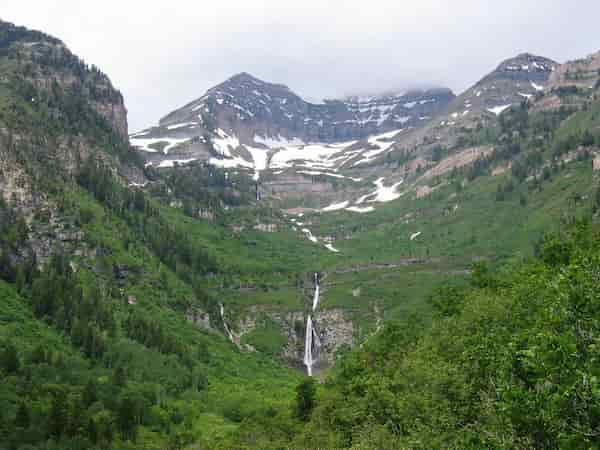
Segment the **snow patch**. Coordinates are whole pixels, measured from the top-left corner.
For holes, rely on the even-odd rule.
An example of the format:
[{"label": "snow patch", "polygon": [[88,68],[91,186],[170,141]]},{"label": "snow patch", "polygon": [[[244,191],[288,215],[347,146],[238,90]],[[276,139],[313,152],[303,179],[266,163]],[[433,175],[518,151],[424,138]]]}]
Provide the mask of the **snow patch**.
[{"label": "snow patch", "polygon": [[191,162],[197,160],[197,158],[192,158],[188,159],[182,159],[164,160],[159,163],[156,167],[159,168],[170,168],[174,167],[176,163],[180,165],[186,164]]},{"label": "snow patch", "polygon": [[326,248],[331,251],[335,253],[339,253],[339,250],[335,248],[334,248],[332,244],[325,244],[325,248]]},{"label": "snow patch", "polygon": [[508,109],[513,105],[511,104],[506,104],[508,105],[504,105],[493,107],[494,108],[489,108],[486,110],[496,115],[500,115],[503,112]]},{"label": "snow patch", "polygon": [[342,201],[344,202],[336,203],[332,204],[322,209],[321,211],[326,212],[335,211],[347,208],[350,202],[348,201]]},{"label": "snow patch", "polygon": [[144,187],[150,182],[146,181],[142,183],[133,182],[129,183],[128,187]]},{"label": "snow patch", "polygon": [[144,131],[141,131],[134,133],[130,135],[130,139],[133,138],[139,137],[140,136],[144,136],[150,133],[150,131],[148,130]]},{"label": "snow patch", "polygon": [[254,166],[254,170],[255,172],[253,178],[256,181],[258,181],[260,177],[260,172],[267,168],[268,156],[268,150],[246,146],[246,148],[251,155],[253,160]]},{"label": "snow patch", "polygon": [[209,164],[226,169],[238,168],[243,167],[243,168],[252,169],[254,168],[253,164],[247,161],[240,157],[231,157],[226,159],[212,158],[209,159]]},{"label": "snow patch", "polygon": [[130,138],[131,145],[143,151],[151,153],[157,153],[158,151],[149,146],[160,143],[164,143],[168,144],[163,148],[163,152],[166,156],[170,150],[175,147],[190,140],[187,138],[181,138],[183,139],[160,137],[162,138],[137,138],[133,137],[135,138]]},{"label": "snow patch", "polygon": [[240,145],[240,143],[236,136],[229,136],[226,132],[221,129],[217,129],[216,132],[218,138],[213,138],[212,142],[215,149],[218,153],[225,157],[230,158],[232,157],[230,149],[237,149]]},{"label": "snow patch", "polygon": [[368,213],[374,211],[374,209],[372,206],[364,207],[353,206],[351,207],[346,208],[347,211],[350,211],[360,213]]},{"label": "snow patch", "polygon": [[306,228],[302,228],[301,231],[306,234],[308,239],[312,242],[314,243],[318,243],[318,239],[312,234],[310,230]]},{"label": "snow patch", "polygon": [[383,183],[384,178],[380,178],[373,183],[377,186],[377,190],[372,194],[369,197],[374,195],[376,197],[367,201],[370,202],[387,202],[395,200],[401,197],[404,194],[396,192],[397,187],[402,184],[404,180],[402,180],[386,188]]},{"label": "snow patch", "polygon": [[256,135],[253,140],[257,143],[262,144],[270,148],[280,148],[290,146],[298,146],[306,144],[300,139],[295,137],[291,139],[288,139],[279,135],[275,138],[267,137]]},{"label": "snow patch", "polygon": [[389,140],[404,130],[402,129],[392,131],[374,136],[368,139],[368,145],[376,147],[375,149],[366,151],[362,153],[362,157],[359,161],[355,162],[352,166],[354,167],[371,161],[378,155],[387,151],[393,146],[395,142]]},{"label": "snow patch", "polygon": [[345,148],[353,144],[355,142],[347,142],[336,144],[312,144],[300,146],[292,146],[281,149],[279,152],[275,153],[271,159],[270,168],[277,169],[283,169],[293,167],[296,163],[303,167],[311,169],[331,169],[337,167],[340,163],[340,159],[348,159],[348,155],[342,155],[338,157],[333,157]]},{"label": "snow patch", "polygon": [[185,123],[180,123],[167,126],[167,129],[170,130],[174,130],[180,128],[196,125],[199,123],[197,122],[183,122]]},{"label": "snow patch", "polygon": [[538,85],[532,81],[531,82],[531,86],[537,91],[543,91],[544,89],[544,87],[540,85]]}]

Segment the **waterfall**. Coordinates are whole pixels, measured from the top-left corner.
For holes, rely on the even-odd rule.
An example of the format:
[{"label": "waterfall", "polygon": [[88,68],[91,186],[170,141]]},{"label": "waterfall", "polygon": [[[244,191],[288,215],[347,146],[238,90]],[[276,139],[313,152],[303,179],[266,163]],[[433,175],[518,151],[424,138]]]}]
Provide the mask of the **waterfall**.
[{"label": "waterfall", "polygon": [[224,328],[228,336],[230,341],[233,343],[235,343],[233,336],[225,320],[224,315],[224,307],[222,303],[219,303],[220,311],[220,317],[221,317]]},{"label": "waterfall", "polygon": [[314,362],[312,356],[312,339],[313,335],[312,320],[310,314],[307,319],[305,338],[305,344],[304,363],[307,368],[307,372],[308,376],[312,376],[312,366]]},{"label": "waterfall", "polygon": [[314,275],[315,285],[315,289],[312,307],[313,312],[315,311],[318,305],[319,299],[319,282],[318,275],[316,272]]},{"label": "waterfall", "polygon": [[[307,369],[308,376],[312,376],[312,368],[314,364],[313,351],[313,347],[317,352],[320,347],[320,339],[313,326],[311,315],[309,314],[307,318],[305,336],[305,344],[304,359],[303,361]],[[319,283],[318,274],[314,273],[315,289],[312,306],[312,312],[316,311],[319,301]]]}]

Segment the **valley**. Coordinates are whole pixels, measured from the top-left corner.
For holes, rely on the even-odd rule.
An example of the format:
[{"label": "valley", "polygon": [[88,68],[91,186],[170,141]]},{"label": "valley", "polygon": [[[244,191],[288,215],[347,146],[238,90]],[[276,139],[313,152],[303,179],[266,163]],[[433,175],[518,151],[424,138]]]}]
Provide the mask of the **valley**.
[{"label": "valley", "polygon": [[129,134],[125,100],[104,73],[80,60],[57,38],[0,21],[0,405],[0,443],[8,448],[116,448],[590,448],[597,432],[597,218],[600,207],[600,54],[563,64],[527,53],[505,60],[461,95],[441,86],[309,103],[287,87],[240,72],[146,129]]}]

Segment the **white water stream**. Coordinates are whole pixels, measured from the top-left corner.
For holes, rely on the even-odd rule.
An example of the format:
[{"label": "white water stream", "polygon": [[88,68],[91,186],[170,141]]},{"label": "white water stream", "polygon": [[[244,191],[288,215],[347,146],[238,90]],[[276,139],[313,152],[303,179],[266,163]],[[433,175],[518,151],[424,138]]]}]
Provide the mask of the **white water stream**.
[{"label": "white water stream", "polygon": [[[313,347],[317,352],[320,347],[320,341],[318,335],[314,329],[310,313],[307,318],[305,337],[305,346],[304,359],[303,361],[307,369],[307,374],[312,377],[312,370],[315,360],[313,357]],[[315,285],[315,289],[312,306],[312,312],[316,311],[319,301],[319,281],[318,274],[314,273]]]},{"label": "white water stream", "polygon": [[219,303],[220,310],[220,314],[224,328],[228,336],[230,341],[233,343],[235,343],[233,335],[230,330],[225,320],[224,315],[224,307],[222,303]]},{"label": "white water stream", "polygon": [[315,290],[313,300],[312,308],[313,312],[315,311],[318,305],[319,299],[319,292],[320,288],[319,283],[318,274],[315,273],[314,277],[315,281]]}]

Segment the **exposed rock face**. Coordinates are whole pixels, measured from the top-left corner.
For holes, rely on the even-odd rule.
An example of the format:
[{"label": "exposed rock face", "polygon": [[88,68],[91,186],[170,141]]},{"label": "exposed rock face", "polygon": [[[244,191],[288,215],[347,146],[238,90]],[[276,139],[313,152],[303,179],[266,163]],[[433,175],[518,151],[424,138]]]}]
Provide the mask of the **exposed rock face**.
[{"label": "exposed rock face", "polygon": [[97,112],[107,120],[112,126],[116,133],[125,140],[128,140],[128,134],[127,111],[122,96],[119,94],[113,101],[105,102],[94,102],[93,104]]},{"label": "exposed rock face", "polygon": [[458,123],[468,121],[479,114],[498,115],[512,105],[516,105],[533,97],[547,86],[549,78],[559,65],[555,62],[546,58],[525,53],[504,61],[493,71],[453,101],[449,110],[449,117],[445,118],[445,124],[454,122]]},{"label": "exposed rock face", "polygon": [[264,232],[271,233],[277,232],[278,228],[278,225],[274,223],[261,223],[257,224],[253,227],[255,230]]},{"label": "exposed rock face", "polygon": [[422,179],[429,179],[449,172],[455,168],[459,168],[472,163],[482,157],[489,155],[493,150],[493,148],[489,146],[483,146],[479,147],[474,147],[463,150],[443,160],[423,174]]},{"label": "exposed rock face", "polygon": [[[371,136],[402,129],[421,126],[446,109],[454,94],[448,89],[417,90],[399,94],[370,97],[351,97],[339,100],[327,100],[319,104],[307,102],[283,85],[267,83],[243,72],[211,89],[202,97],[165,116],[157,126],[131,135],[131,143],[139,149],[150,164],[160,167],[170,167],[176,162],[183,164],[196,160],[211,162],[222,167],[254,170],[257,178],[260,170],[272,169],[271,175],[280,175],[276,170],[293,166],[291,162],[305,157],[321,159],[324,153],[334,159],[322,167],[337,166],[362,152],[372,152],[379,148],[365,142],[343,158],[334,157],[335,153],[349,146],[349,141],[363,140]],[[276,153],[285,149],[290,150],[282,159]],[[303,164],[303,168],[315,168],[318,164]]]},{"label": "exposed rock face", "polygon": [[577,86],[583,88],[594,88],[600,77],[600,51],[590,55],[586,58],[568,62],[557,67],[550,77],[549,82],[549,88],[552,89],[564,86]]},{"label": "exposed rock face", "polygon": [[[43,263],[57,247],[71,253],[85,255],[91,252],[84,240],[83,233],[73,226],[73,218],[64,216],[47,192],[47,186],[57,187],[61,180],[72,179],[84,162],[91,158],[101,160],[122,176],[121,181],[142,180],[145,176],[140,168],[121,164],[116,156],[100,143],[98,137],[85,133],[89,129],[77,121],[83,113],[87,121],[98,124],[99,115],[104,117],[115,133],[125,139],[120,144],[127,145],[127,114],[121,94],[113,87],[108,77],[94,67],[90,67],[69,51],[61,41],[43,33],[0,21],[0,57],[3,63],[3,71],[0,75],[0,88],[7,105],[16,104],[3,110],[0,119],[0,196],[22,215],[31,228],[28,235],[27,250],[35,253],[38,263]],[[50,122],[48,129],[39,126],[30,110],[38,112]],[[106,136],[116,141],[107,131]],[[107,127],[101,126],[103,133]]]},{"label": "exposed rock face", "polygon": [[558,65],[556,62],[547,58],[526,53],[503,61],[491,74],[484,78],[483,82],[490,81],[507,79],[513,81],[531,82],[531,81],[543,83],[547,82],[551,73],[555,70]]},{"label": "exposed rock face", "polygon": [[[400,133],[394,137],[395,143],[393,149],[411,149],[412,160],[404,164],[406,175],[415,175],[415,168],[425,168],[431,164],[431,153],[434,147],[441,146],[448,148],[459,146],[461,137],[473,130],[492,125],[503,112],[524,102],[533,102],[550,86],[550,78],[558,70],[559,64],[547,58],[525,53],[501,62],[497,68],[452,101],[445,112],[423,126]],[[377,162],[381,168],[385,160],[379,156]]]},{"label": "exposed rock face", "polygon": [[315,314],[314,322],[321,341],[321,349],[317,365],[317,367],[329,365],[333,363],[337,350],[346,345],[350,346],[354,345],[354,329],[353,322],[347,317],[347,313],[341,309],[332,309],[319,311]]},{"label": "exposed rock face", "polygon": [[307,142],[335,142],[360,139],[370,135],[417,124],[441,111],[455,97],[449,89],[434,89],[422,91],[412,91],[400,94],[366,98],[352,97],[341,100],[327,100],[320,104],[309,103],[283,85],[264,82],[246,73],[241,73],[208,91],[204,96],[173,112],[161,119],[159,125],[165,127],[187,124],[192,129],[194,125],[232,130],[241,142],[249,144],[265,139],[283,137],[290,140],[297,139]]},{"label": "exposed rock face", "polygon": [[[319,207],[357,197],[365,187],[360,181],[373,176],[384,177],[390,184],[401,179],[387,180],[398,152],[411,151],[411,157],[398,164],[406,167],[405,176],[412,176],[417,169],[428,169],[429,152],[437,145],[454,147],[464,131],[487,125],[508,108],[533,98],[547,86],[550,75],[556,70],[557,64],[549,59],[529,54],[522,54],[503,62],[492,72],[457,98],[446,88],[366,98],[352,97],[315,104],[307,102],[283,85],[268,83],[244,73],[235,76],[208,91],[204,96],[165,116],[158,125],[132,137],[132,142],[142,150],[149,163],[162,167],[177,161],[183,163],[193,160],[209,161],[213,164],[227,168],[247,170],[260,181],[260,195],[265,199],[288,201],[293,205]],[[411,160],[419,162],[413,168]]]},{"label": "exposed rock face", "polygon": [[600,89],[600,51],[585,58],[573,61],[567,62],[557,67],[551,75],[543,97],[537,100],[533,105],[533,110],[554,110],[564,107],[571,109],[581,108],[588,102],[591,96],[598,98]]},{"label": "exposed rock face", "polygon": [[277,198],[281,193],[285,193],[286,197],[295,197],[302,198],[311,193],[321,194],[331,192],[333,187],[330,182],[323,180],[316,181],[310,177],[290,173],[280,175],[277,180],[265,182],[261,186],[261,192],[273,198]]},{"label": "exposed rock face", "polygon": [[[119,91],[115,89],[107,76],[92,66],[91,70],[60,41],[42,34],[38,35],[31,31],[31,35],[24,37],[14,44],[10,50],[22,60],[28,60],[32,62],[28,70],[26,78],[39,90],[51,91],[55,82],[62,88],[71,90],[77,94],[89,97],[89,103],[112,127],[115,132],[124,140],[128,139],[127,111],[125,107],[123,97]],[[16,29],[15,25],[0,22],[0,27]],[[65,69],[65,65],[77,68],[73,70]],[[48,70],[49,65],[55,65],[54,70]]]},{"label": "exposed rock face", "polygon": [[[269,311],[260,311],[256,308],[251,308],[247,315],[237,323],[235,336],[238,340],[244,335],[254,330],[257,325],[256,317],[263,313],[280,326],[287,339],[287,343],[280,356],[292,366],[303,367],[302,362],[304,353],[306,314],[302,311],[292,311],[284,313]],[[346,312],[341,309],[318,310],[313,317],[315,328],[319,336],[321,346],[314,369],[329,367],[333,362],[337,351],[344,345],[353,346],[355,343],[354,326]]]},{"label": "exposed rock face", "polygon": [[193,308],[195,309],[190,309],[186,315],[186,319],[201,328],[212,331],[214,330],[211,324],[210,315],[205,311],[198,308]]}]

